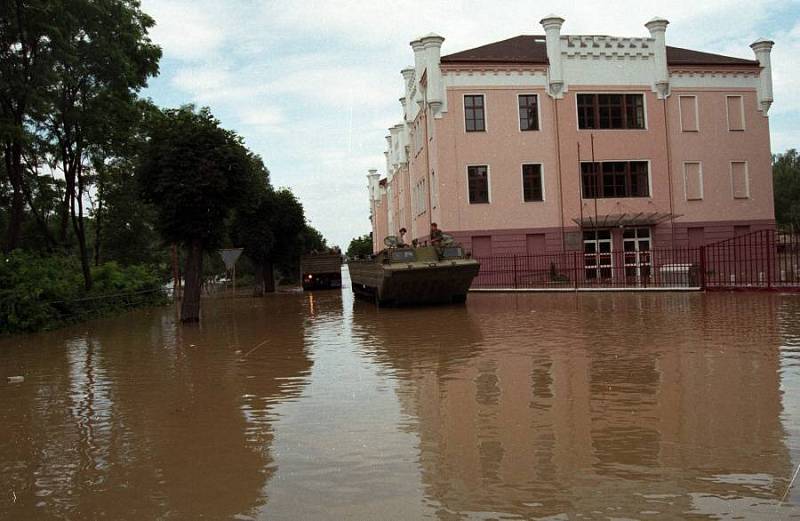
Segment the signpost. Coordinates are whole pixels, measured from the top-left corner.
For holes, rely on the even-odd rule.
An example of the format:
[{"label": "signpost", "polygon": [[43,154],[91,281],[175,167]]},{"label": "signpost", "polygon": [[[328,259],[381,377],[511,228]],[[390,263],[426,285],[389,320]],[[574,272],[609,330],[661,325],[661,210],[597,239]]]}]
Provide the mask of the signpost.
[{"label": "signpost", "polygon": [[233,294],[235,297],[236,285],[236,273],[235,266],[244,248],[232,248],[228,249],[220,249],[219,251],[228,272],[232,272],[233,288]]}]

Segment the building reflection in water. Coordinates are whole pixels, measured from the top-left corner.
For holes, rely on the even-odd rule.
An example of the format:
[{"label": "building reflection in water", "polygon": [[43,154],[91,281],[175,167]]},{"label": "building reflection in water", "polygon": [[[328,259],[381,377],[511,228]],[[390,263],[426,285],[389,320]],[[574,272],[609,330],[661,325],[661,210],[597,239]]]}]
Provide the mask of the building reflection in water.
[{"label": "building reflection in water", "polygon": [[0,518],[27,519],[135,519],[227,519],[256,510],[264,502],[263,487],[275,470],[270,453],[272,434],[270,411],[274,404],[298,394],[312,365],[303,344],[303,300],[276,297],[256,300],[221,300],[205,306],[202,326],[179,327],[171,310],[141,311],[93,323],[89,334],[80,326],[25,338],[25,346],[9,338],[1,347],[3,360],[14,360],[26,377],[25,384],[8,389],[17,395],[3,399],[2,420],[4,432],[0,439],[5,490],[0,505]]},{"label": "building reflection in water", "polygon": [[419,463],[428,499],[437,504],[440,519],[510,515],[531,518],[574,515],[674,519],[736,511],[748,519],[772,519],[793,470],[781,422],[780,339],[776,319],[777,295],[624,294],[582,295],[483,295],[471,299],[465,308],[432,308],[422,315],[396,310],[354,312],[354,334],[370,338],[373,358],[391,368],[399,379],[398,394],[419,437]]}]

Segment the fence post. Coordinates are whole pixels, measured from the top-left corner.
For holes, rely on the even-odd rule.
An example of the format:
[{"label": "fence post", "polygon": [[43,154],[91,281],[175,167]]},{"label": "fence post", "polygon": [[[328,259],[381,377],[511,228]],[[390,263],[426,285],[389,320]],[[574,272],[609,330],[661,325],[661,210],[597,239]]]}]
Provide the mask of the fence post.
[{"label": "fence post", "polygon": [[577,251],[573,251],[573,259],[574,281],[574,286],[576,291],[577,291],[579,286],[578,279],[578,266]]},{"label": "fence post", "polygon": [[517,277],[517,255],[513,255],[513,278],[514,288],[516,289],[518,288]]},{"label": "fence post", "polygon": [[701,245],[699,250],[700,256],[700,286],[701,290],[706,291],[706,249],[705,245]]},{"label": "fence post", "polygon": [[768,230],[767,251],[767,288],[771,290],[772,284],[773,256],[776,246],[776,240],[777,238],[774,230]]}]

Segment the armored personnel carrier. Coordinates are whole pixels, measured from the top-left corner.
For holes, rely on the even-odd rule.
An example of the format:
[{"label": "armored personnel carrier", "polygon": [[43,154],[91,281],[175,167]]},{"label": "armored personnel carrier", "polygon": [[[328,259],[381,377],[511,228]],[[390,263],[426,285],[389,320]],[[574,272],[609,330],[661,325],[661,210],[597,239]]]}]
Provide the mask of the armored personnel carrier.
[{"label": "armored personnel carrier", "polygon": [[308,254],[301,257],[300,266],[300,271],[303,290],[319,289],[341,288],[341,273],[342,257],[340,252],[334,251]]},{"label": "armored personnel carrier", "polygon": [[414,247],[398,245],[396,237],[389,235],[384,241],[386,248],[368,260],[353,260],[348,263],[350,274],[352,291],[357,295],[374,301],[378,305],[403,305],[464,302],[473,279],[479,272],[480,262],[468,257],[461,246],[453,242],[451,238],[445,235],[441,246],[428,246]]}]

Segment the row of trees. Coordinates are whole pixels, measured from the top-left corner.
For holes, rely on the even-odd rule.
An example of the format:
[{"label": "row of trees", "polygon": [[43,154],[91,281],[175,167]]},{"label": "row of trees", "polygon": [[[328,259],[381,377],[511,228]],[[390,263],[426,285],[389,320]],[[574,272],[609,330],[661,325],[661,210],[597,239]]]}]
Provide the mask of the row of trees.
[{"label": "row of trees", "polygon": [[796,149],[789,149],[785,153],[773,155],[773,179],[776,222],[779,227],[796,232],[800,231],[800,155]]},{"label": "row of trees", "polygon": [[262,159],[248,150],[238,135],[222,128],[209,110],[189,106],[163,111],[139,96],[149,79],[157,75],[161,51],[147,36],[155,21],[140,9],[139,0],[0,0],[0,246],[6,254],[22,250],[44,256],[73,255],[79,258],[83,292],[92,292],[94,267],[110,261],[123,266],[138,264],[159,265],[166,274],[171,246],[180,247],[186,280],[182,320],[197,320],[204,254],[220,246],[243,246],[255,270],[257,294],[274,289],[273,267],[289,267],[304,249],[323,249],[325,239],[305,222],[303,208],[290,191],[273,188]]}]

